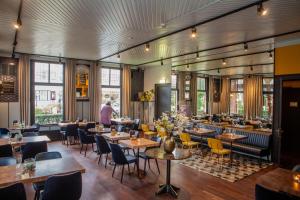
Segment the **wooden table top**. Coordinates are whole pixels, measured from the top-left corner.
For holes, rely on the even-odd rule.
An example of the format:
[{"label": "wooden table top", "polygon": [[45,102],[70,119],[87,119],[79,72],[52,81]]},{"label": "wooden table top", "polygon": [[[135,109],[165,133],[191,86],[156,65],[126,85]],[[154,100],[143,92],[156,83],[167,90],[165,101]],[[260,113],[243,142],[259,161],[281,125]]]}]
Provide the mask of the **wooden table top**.
[{"label": "wooden table top", "polygon": [[123,145],[133,149],[138,148],[153,147],[161,145],[159,143],[148,139],[142,138],[138,138],[135,140],[120,140],[120,142],[119,143]]},{"label": "wooden table top", "polygon": [[72,157],[65,157],[63,158],[56,159],[41,161],[37,161],[36,164],[36,168],[33,172],[22,174],[18,174],[21,170],[22,169],[18,169],[18,165],[5,166],[1,166],[0,169],[0,187],[12,184],[17,182],[28,183],[38,182],[47,180],[50,176],[56,175],[60,175],[74,172],[79,171],[82,173],[85,173],[85,169]]},{"label": "wooden table top", "polygon": [[276,169],[269,172],[259,177],[257,181],[257,184],[262,186],[273,191],[280,192],[284,192],[292,195],[298,197],[300,197],[300,183],[295,182],[293,179],[293,173],[291,170],[287,170],[282,168],[276,168]]},{"label": "wooden table top", "polygon": [[106,133],[102,134],[103,137],[107,139],[112,141],[125,140],[130,138],[130,134],[125,132],[118,132],[114,135],[113,135],[110,133]]},{"label": "wooden table top", "polygon": [[[65,127],[70,124],[76,124],[76,122],[62,122],[58,123],[58,126],[63,127]],[[89,123],[97,123],[95,122],[92,121],[88,122],[78,122],[78,126],[83,127],[85,126]]]},{"label": "wooden table top", "polygon": [[226,126],[226,128],[242,129],[253,129],[253,125],[230,125]]},{"label": "wooden table top", "polygon": [[52,141],[48,138],[49,137],[44,135],[42,136],[36,136],[26,137],[22,137],[22,140],[21,141],[11,140],[7,139],[9,138],[1,138],[0,141],[0,146],[10,144],[13,146],[18,146],[23,145],[30,142],[41,142],[43,141],[48,142]]},{"label": "wooden table top", "polygon": [[203,135],[215,133],[215,131],[210,129],[200,128],[195,128],[197,129],[190,130],[186,130],[187,133],[191,133],[192,134],[201,136]]},{"label": "wooden table top", "polygon": [[7,128],[11,131],[18,130],[20,130],[33,129],[37,127],[33,126],[26,126],[24,127],[15,126]]},{"label": "wooden table top", "polygon": [[116,123],[119,124],[132,124],[135,122],[133,120],[129,119],[115,118],[117,119],[111,119],[111,121]]},{"label": "wooden table top", "polygon": [[255,129],[252,130],[256,131],[264,132],[268,133],[272,133],[272,129],[266,128],[259,128]]},{"label": "wooden table top", "polygon": [[185,149],[183,149],[175,148],[172,153],[167,153],[162,149],[164,148],[152,148],[150,149],[149,149],[145,152],[147,156],[151,157],[152,158],[156,158],[162,160],[182,160],[190,157],[192,154],[189,150]]},{"label": "wooden table top", "polygon": [[217,135],[216,138],[219,139],[228,141],[233,142],[239,140],[245,139],[248,137],[244,135],[235,134],[231,133],[222,133],[224,134]]},{"label": "wooden table top", "polygon": [[101,129],[97,128],[89,128],[88,131],[92,133],[110,133],[111,131],[111,129],[109,128],[105,128]]}]

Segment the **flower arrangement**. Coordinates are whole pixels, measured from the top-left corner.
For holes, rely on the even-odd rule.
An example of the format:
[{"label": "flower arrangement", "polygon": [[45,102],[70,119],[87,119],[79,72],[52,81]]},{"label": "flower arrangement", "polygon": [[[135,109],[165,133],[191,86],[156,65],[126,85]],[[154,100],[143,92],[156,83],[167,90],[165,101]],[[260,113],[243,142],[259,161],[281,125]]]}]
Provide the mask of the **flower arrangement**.
[{"label": "flower arrangement", "polygon": [[179,128],[179,127],[183,127],[188,122],[189,118],[187,116],[186,117],[184,113],[175,113],[174,118],[174,122],[175,126]]},{"label": "flower arrangement", "polygon": [[163,129],[167,131],[168,136],[170,136],[174,127],[174,125],[171,121],[171,120],[167,114],[166,113],[162,113],[162,116],[156,121],[155,122],[155,126],[157,130]]},{"label": "flower arrangement", "polygon": [[153,89],[148,91],[143,92],[142,96],[140,97],[140,101],[151,101],[153,99],[154,95],[154,90]]}]

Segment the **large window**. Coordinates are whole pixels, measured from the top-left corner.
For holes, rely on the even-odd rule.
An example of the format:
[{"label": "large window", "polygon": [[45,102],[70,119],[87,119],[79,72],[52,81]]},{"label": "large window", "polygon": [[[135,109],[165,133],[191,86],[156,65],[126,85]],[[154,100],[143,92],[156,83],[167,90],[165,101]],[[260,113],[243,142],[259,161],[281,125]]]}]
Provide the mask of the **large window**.
[{"label": "large window", "polygon": [[102,94],[102,98],[101,107],[105,105],[108,101],[110,101],[113,109],[120,115],[121,109],[121,71],[120,69],[110,68],[105,68],[105,67],[101,69],[101,76]]},{"label": "large window", "polygon": [[64,101],[64,77],[63,79],[64,72],[64,68],[63,64],[53,63],[40,62],[36,61],[37,62],[33,62],[33,67],[34,75],[33,79],[34,109],[34,119],[33,119],[35,123],[44,124],[48,124],[57,123],[62,120],[64,116],[63,114],[64,108],[63,109]]},{"label": "large window", "polygon": [[243,91],[243,79],[231,79],[230,82],[230,113],[233,114],[243,115],[244,113],[244,108]]},{"label": "large window", "polygon": [[176,74],[172,74],[171,77],[171,110],[172,112],[176,112],[177,111],[178,99],[178,91],[177,76]]},{"label": "large window", "polygon": [[272,118],[273,112],[273,90],[274,82],[273,78],[263,78],[263,111],[262,115],[263,117],[268,119]]},{"label": "large window", "polygon": [[197,77],[197,114],[202,114],[207,112],[207,79],[205,78]]}]

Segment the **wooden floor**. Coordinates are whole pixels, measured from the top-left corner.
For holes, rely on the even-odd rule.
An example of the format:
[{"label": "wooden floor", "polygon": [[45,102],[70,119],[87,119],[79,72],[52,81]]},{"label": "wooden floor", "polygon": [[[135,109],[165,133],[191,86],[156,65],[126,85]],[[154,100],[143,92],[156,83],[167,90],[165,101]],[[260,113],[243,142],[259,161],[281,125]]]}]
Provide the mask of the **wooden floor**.
[{"label": "wooden floor", "polygon": [[[97,166],[97,155],[89,149],[86,157],[79,153],[80,145],[74,145],[67,147],[59,142],[54,142],[49,144],[49,151],[58,151],[62,153],[62,155],[71,155],[82,165],[86,168],[86,172],[83,176],[83,191],[81,200],[96,200],[133,199],[137,200],[148,199],[173,199],[168,195],[155,196],[155,192],[158,188],[158,185],[165,182],[165,169],[166,165],[164,161],[159,161],[161,172],[159,176],[154,161],[151,164],[151,169],[144,179],[139,179],[134,175],[129,175],[125,169],[124,173],[123,184],[120,183],[121,168],[116,169],[115,177],[112,179],[112,166],[108,165],[109,166],[105,169],[103,164]],[[172,167],[171,180],[172,184],[181,188],[178,199],[190,199],[213,200],[250,200],[254,199],[254,188],[256,180],[259,176],[271,170],[270,168],[262,171],[235,183],[231,183],[197,171],[174,162],[172,162]],[[26,190],[29,200],[34,198],[34,192],[30,184],[26,185]],[[101,162],[104,163],[104,158]],[[143,166],[142,161],[140,166]]]}]

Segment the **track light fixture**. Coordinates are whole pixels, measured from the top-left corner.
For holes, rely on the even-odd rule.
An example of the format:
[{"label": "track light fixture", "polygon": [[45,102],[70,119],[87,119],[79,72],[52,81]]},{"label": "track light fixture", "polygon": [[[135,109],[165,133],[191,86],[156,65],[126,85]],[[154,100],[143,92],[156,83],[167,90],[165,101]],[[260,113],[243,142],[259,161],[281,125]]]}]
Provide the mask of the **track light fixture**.
[{"label": "track light fixture", "polygon": [[163,60],[161,57],[161,66],[163,66],[164,65]]},{"label": "track light fixture", "polygon": [[120,54],[117,54],[117,58],[120,59]]},{"label": "track light fixture", "polygon": [[225,58],[223,58],[222,63],[224,65],[226,65],[227,64]]},{"label": "track light fixture", "polygon": [[191,31],[192,32],[191,35],[192,38],[195,38],[197,34],[197,30],[196,27],[193,27]]},{"label": "track light fixture", "polygon": [[199,52],[197,52],[196,55],[196,59],[200,59],[199,54]]},{"label": "track light fixture", "polygon": [[273,59],[272,51],[270,51],[269,54],[269,58],[272,59]]},{"label": "track light fixture", "polygon": [[187,64],[186,68],[189,69],[189,64]]},{"label": "track light fixture", "polygon": [[268,10],[264,8],[263,3],[263,1],[261,1],[257,6],[257,12],[259,16],[263,16],[267,15],[268,11]]},{"label": "track light fixture", "polygon": [[20,18],[18,18],[16,23],[14,24],[14,28],[17,29],[18,29],[22,26],[22,22]]},{"label": "track light fixture", "polygon": [[150,44],[148,42],[145,46],[145,51],[148,51],[146,52],[150,51]]},{"label": "track light fixture", "polygon": [[220,68],[218,68],[217,72],[220,73]]},{"label": "track light fixture", "polygon": [[62,61],[60,56],[59,59],[59,63],[63,62]]},{"label": "track light fixture", "polygon": [[248,44],[246,43],[244,43],[244,51],[246,51],[247,53],[248,49]]},{"label": "track light fixture", "polygon": [[250,70],[253,71],[253,66],[250,66]]}]

